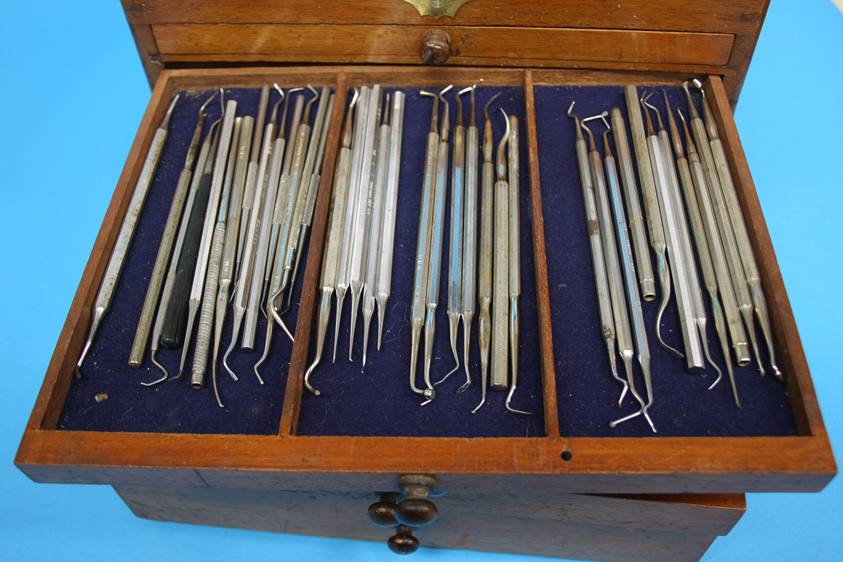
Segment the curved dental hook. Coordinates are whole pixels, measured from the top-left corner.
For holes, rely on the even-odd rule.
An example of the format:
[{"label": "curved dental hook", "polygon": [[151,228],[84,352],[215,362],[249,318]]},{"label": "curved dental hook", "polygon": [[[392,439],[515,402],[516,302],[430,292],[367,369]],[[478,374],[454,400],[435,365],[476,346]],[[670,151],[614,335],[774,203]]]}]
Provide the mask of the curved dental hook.
[{"label": "curved dental hook", "polygon": [[516,389],[516,385],[514,383],[510,388],[505,403],[505,409],[511,413],[523,415],[532,415],[532,412],[521,410],[511,406],[511,401],[513,397],[514,393]]},{"label": "curved dental hook", "polygon": [[491,97],[484,106],[483,110],[486,120],[490,119],[489,109],[490,105],[501,95],[500,91]]},{"label": "curved dental hook", "polygon": [[316,102],[319,97],[319,92],[311,85],[309,84],[305,87],[313,93],[313,97],[308,101],[305,107],[303,115],[303,122],[306,123],[308,122],[312,105]]},{"label": "curved dental hook", "polygon": [[278,297],[282,295],[283,291],[282,289],[278,289],[270,298],[270,302],[269,311],[274,319],[279,324],[282,329],[287,335],[292,342],[295,342],[294,337],[284,322],[281,318],[276,308],[275,303]]},{"label": "curved dental hook", "polygon": [[496,171],[498,180],[506,181],[506,167],[505,153],[504,151],[509,139],[511,132],[509,117],[503,108],[498,108],[504,117],[506,126],[505,131],[498,144],[496,154]]},{"label": "curved dental hook", "polygon": [[223,356],[223,360],[222,362],[224,367],[231,377],[235,382],[239,380],[237,375],[228,364],[228,358],[234,347],[235,347],[236,342],[233,338]]},{"label": "curved dental hook", "polygon": [[719,384],[723,377],[723,373],[717,364],[712,359],[707,344],[704,348],[705,357],[708,362],[715,370],[717,374],[716,378],[708,388],[708,390],[712,390]]},{"label": "curved dental hook", "polygon": [[197,114],[201,116],[206,114],[206,111],[207,107],[211,102],[217,95],[218,92],[214,91],[208,98],[200,107]]},{"label": "curved dental hook", "polygon": [[165,367],[158,362],[156,355],[157,350],[151,353],[151,359],[152,363],[162,371],[162,376],[158,378],[151,381],[141,381],[141,385],[145,387],[152,387],[164,382],[169,378],[169,373]]},{"label": "curved dental hook", "polygon": [[[671,282],[666,259],[663,251],[656,254],[657,262],[657,266],[663,291],[656,318],[656,334],[659,344],[677,358],[683,359],[685,354],[668,344],[663,338],[661,332],[661,324],[664,313],[671,296]],[[649,109],[654,107],[646,102],[652,94],[652,91],[638,99],[644,108],[644,114],[646,118],[648,130],[648,135],[654,134],[652,130],[652,124]]]},{"label": "curved dental hook", "polygon": [[652,95],[654,93],[650,92],[647,95],[641,98],[641,102],[643,105],[656,113],[657,121],[659,126],[659,130],[664,129],[664,125],[661,116],[660,112],[657,107],[654,106],[647,101]]}]

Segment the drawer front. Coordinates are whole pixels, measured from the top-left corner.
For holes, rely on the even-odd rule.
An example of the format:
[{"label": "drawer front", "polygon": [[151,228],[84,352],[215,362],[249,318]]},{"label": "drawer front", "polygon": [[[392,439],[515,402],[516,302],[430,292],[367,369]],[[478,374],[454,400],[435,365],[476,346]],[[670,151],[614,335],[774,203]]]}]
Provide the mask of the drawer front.
[{"label": "drawer front", "polygon": [[[181,62],[193,60],[253,60],[389,63],[418,64],[425,62],[420,55],[431,26],[420,25],[209,24],[154,24],[152,28],[163,62]],[[729,34],[709,33],[536,27],[532,28],[459,26],[443,28],[449,52],[447,63],[514,66],[529,63],[544,66],[559,66],[564,61],[622,64],[688,64],[719,66],[728,63],[735,37]]]},{"label": "drawer front", "polygon": [[[698,560],[716,537],[727,534],[744,512],[743,496],[627,497],[567,495],[543,496],[490,496],[467,494],[451,494],[434,499],[439,511],[439,520],[427,527],[414,531],[422,546],[465,549],[604,560]],[[118,487],[117,492],[137,516],[158,520],[334,537],[385,541],[394,531],[374,526],[367,518],[367,506],[378,499],[376,494],[273,491],[267,492],[228,489]]]}]

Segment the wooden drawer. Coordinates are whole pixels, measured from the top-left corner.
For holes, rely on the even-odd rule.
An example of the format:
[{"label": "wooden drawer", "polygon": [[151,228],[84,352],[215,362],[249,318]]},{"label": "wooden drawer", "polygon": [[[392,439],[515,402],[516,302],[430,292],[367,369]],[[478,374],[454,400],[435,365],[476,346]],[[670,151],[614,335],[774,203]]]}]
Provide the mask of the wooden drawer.
[{"label": "wooden drawer", "polygon": [[[36,481],[105,483],[120,486],[139,486],[152,483],[232,488],[376,492],[396,489],[396,475],[424,473],[437,476],[442,492],[497,494],[503,486],[512,493],[743,493],[751,491],[806,491],[822,489],[836,470],[793,318],[720,79],[709,76],[706,87],[718,118],[771,307],[772,322],[786,380],[786,405],[793,424],[784,430],[766,431],[764,427],[742,435],[740,426],[708,437],[683,429],[668,437],[619,433],[625,437],[572,431],[558,413],[584,397],[560,396],[557,385],[564,373],[555,359],[562,343],[553,339],[559,324],[553,321],[546,238],[555,226],[544,222],[542,195],[555,184],[541,175],[536,93],[542,87],[616,85],[631,82],[645,85],[676,84],[679,78],[661,74],[581,71],[483,70],[489,88],[512,88],[523,92],[523,111],[530,166],[524,166],[524,200],[532,251],[526,263],[534,263],[535,330],[530,336],[541,343],[534,368],[524,375],[535,380],[538,403],[543,412],[531,437],[479,433],[465,438],[456,426],[434,436],[380,428],[377,432],[348,435],[301,430],[303,399],[302,379],[312,339],[300,336],[293,347],[277,432],[267,435],[156,432],[128,427],[119,431],[81,430],[61,426],[62,412],[72,388],[72,372],[90,321],[90,308],[153,131],[175,91],[227,87],[254,87],[265,82],[330,84],[340,92],[363,82],[410,88],[472,82],[479,76],[474,68],[352,67],[163,71],[105,219],[52,360],[15,462]],[[305,273],[296,334],[312,334],[320,259],[330,199],[331,181],[322,179]],[[322,178],[332,178],[342,109],[337,103]]]},{"label": "wooden drawer", "polygon": [[[546,496],[450,494],[436,500],[442,515],[437,523],[416,533],[424,546],[568,557],[580,559],[669,561],[698,560],[716,537],[726,535],[743,515],[745,504],[742,496],[727,495],[671,496],[591,496],[566,494]],[[392,530],[374,527],[364,516],[367,506],[377,499],[374,494],[230,490],[205,488],[117,487],[117,492],[137,516],[156,520],[345,538],[384,541]]]}]

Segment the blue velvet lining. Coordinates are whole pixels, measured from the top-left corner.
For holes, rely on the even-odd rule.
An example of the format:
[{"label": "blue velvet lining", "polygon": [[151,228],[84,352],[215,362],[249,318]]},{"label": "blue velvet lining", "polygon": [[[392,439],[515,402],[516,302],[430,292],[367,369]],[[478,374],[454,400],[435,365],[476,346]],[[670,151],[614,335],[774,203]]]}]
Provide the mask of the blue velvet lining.
[{"label": "blue velvet lining", "polygon": [[[147,352],[143,368],[135,370],[127,366],[129,352],[173,194],[195,125],[198,108],[210,96],[210,92],[183,92],[173,112],[168,139],[136,230],[112,304],[83,367],[85,377],[71,384],[59,424],[59,428],[78,430],[234,434],[277,434],[292,343],[280,329],[274,329],[272,350],[261,371],[266,385],[260,386],[251,369],[263,349],[266,320],[260,316],[255,352],[235,350],[229,362],[242,379],[235,383],[220,366],[218,373],[220,391],[226,407],[223,411],[216,405],[210,385],[210,368],[204,389],[197,391],[189,386],[189,371],[180,381],[161,384],[151,389],[142,387],[140,381],[158,378],[160,371],[151,364]],[[260,91],[251,89],[225,90],[225,98],[238,101],[237,115],[255,115]],[[160,361],[173,373],[177,371],[181,350],[159,350]],[[294,307],[284,318],[290,326],[295,326],[301,283],[299,278],[293,299]],[[220,107],[216,100],[209,106],[205,129],[220,116]],[[231,334],[231,313],[229,309],[220,355],[227,347]],[[106,393],[109,399],[96,402],[94,395]],[[270,108],[279,96],[274,92],[270,99]],[[188,360],[188,368],[192,359],[192,350]]]},{"label": "blue velvet lining", "polygon": [[[312,378],[323,396],[303,395],[298,433],[309,435],[370,435],[483,437],[544,435],[537,315],[523,95],[521,89],[481,87],[477,96],[479,107],[495,93],[502,92],[494,106],[521,117],[521,227],[522,269],[520,377],[514,405],[533,411],[533,416],[517,416],[504,412],[505,393],[489,391],[486,406],[473,416],[468,412],[480,400],[476,316],[472,327],[471,368],[474,384],[461,396],[454,393],[464,376],[460,373],[440,387],[438,399],[424,407],[408,387],[409,349],[409,314],[425,139],[430,117],[430,99],[420,97],[417,90],[403,90],[407,94],[392,289],[385,325],[383,350],[375,351],[376,318],[372,323],[367,366],[361,373],[362,313],[358,319],[353,363],[347,362],[350,296],[345,303],[336,365],[329,360],[333,333],[333,309],[323,361]],[[278,426],[292,344],[276,329],[272,352],[262,372],[267,385],[260,387],[250,370],[260,352],[232,354],[232,363],[242,380],[235,384],[220,370],[220,387],[227,408],[221,412],[208,389],[193,391],[186,379],[147,390],[138,383],[158,376],[147,360],[141,370],[128,369],[127,358],[152,266],[198,108],[209,93],[183,95],[174,112],[168,141],[141,217],[112,305],[84,366],[85,378],[72,382],[58,427],[79,430],[241,434],[275,434]],[[572,121],[564,114],[571,99],[577,99],[577,113],[584,116],[616,106],[626,109],[620,87],[539,87],[535,89],[553,336],[561,434],[569,436],[651,436],[644,422],[636,419],[611,431],[608,421],[633,410],[631,401],[617,409],[618,387],[609,374],[605,348],[599,331],[598,312],[573,141]],[[726,380],[712,392],[705,391],[713,375],[691,375],[656,343],[653,332],[657,303],[643,305],[650,333],[655,399],[652,415],[661,435],[789,435],[797,433],[783,385],[748,368],[736,370],[743,408],[735,408]],[[446,215],[433,379],[441,378],[452,366],[446,313],[449,206]],[[238,100],[238,115],[255,114],[259,95],[257,90],[227,90],[225,95]],[[680,343],[675,306],[669,305],[662,329],[673,344]],[[160,350],[160,358],[172,370],[177,368],[180,350]],[[685,107],[681,91],[668,89],[674,107]],[[504,129],[499,112],[493,119],[496,142]],[[710,340],[717,362],[723,365],[711,325]],[[216,103],[211,106],[206,127],[220,114]],[[265,323],[261,317],[257,340],[261,349]],[[296,305],[286,318],[293,327],[297,313]],[[231,328],[227,324],[222,345],[227,346]],[[106,393],[109,399],[96,402],[94,395]],[[482,137],[483,118],[478,110],[478,123]],[[654,97],[653,102],[661,108],[663,101]],[[298,303],[300,281],[293,300]],[[455,118],[451,93],[451,120]]]},{"label": "blue velvet lining", "polygon": [[[616,406],[620,386],[611,378],[605,347],[599,327],[599,316],[574,145],[574,125],[565,112],[571,100],[576,100],[576,114],[586,117],[617,106],[627,115],[622,87],[542,87],[535,88],[539,152],[556,368],[560,431],[565,436],[646,436],[652,434],[641,417],[610,430],[607,422],[636,410],[628,397],[622,409]],[[704,375],[687,374],[682,361],[673,357],[656,342],[654,329],[658,300],[644,305],[652,361],[654,400],[651,415],[661,436],[730,436],[793,435],[796,431],[784,385],[768,375],[762,378],[753,367],[736,369],[736,378],[743,406],[740,410],[734,404],[713,325],[709,320],[709,341],[716,361],[724,370],[724,380],[712,391],[705,390],[715,377],[712,368]],[[663,332],[671,345],[681,345],[677,311],[672,300],[663,319]],[[667,88],[673,110],[687,107],[681,88]],[[664,102],[659,91],[649,100],[664,113]],[[637,387],[643,388],[643,380],[636,366]],[[602,132],[602,125],[595,123],[592,130]],[[618,367],[623,377],[622,365],[618,359]]]},{"label": "blue velvet lining", "polygon": [[[383,348],[376,352],[376,319],[373,318],[366,369],[361,371],[362,339],[362,312],[357,323],[353,363],[348,362],[350,294],[346,296],[336,364],[330,363],[333,338],[333,311],[323,361],[313,374],[312,382],[323,394],[318,397],[304,392],[298,433],[310,435],[377,435],[473,437],[540,436],[544,434],[533,251],[529,195],[523,90],[516,88],[481,87],[477,89],[478,125],[482,144],[482,106],[494,93],[502,93],[492,106],[495,141],[503,134],[505,125],[498,107],[520,118],[521,177],[520,188],[522,295],[520,301],[521,325],[519,385],[512,405],[534,412],[531,416],[514,415],[504,411],[505,393],[488,391],[486,405],[473,416],[468,412],[480,401],[479,358],[476,314],[472,327],[471,364],[472,386],[462,394],[454,394],[465,378],[462,370],[438,388],[437,400],[420,408],[421,399],[409,389],[410,339],[410,313],[420,198],[426,137],[430,125],[431,99],[420,96],[417,90],[404,89],[406,102],[391,294],[384,324]],[[432,377],[435,382],[453,367],[446,313],[450,207],[450,198],[446,211],[442,266]],[[423,361],[420,351],[416,383],[422,386]],[[454,94],[448,93],[452,126],[455,119]],[[462,360],[462,329],[461,325],[458,348]],[[467,123],[468,96],[464,96]]]}]

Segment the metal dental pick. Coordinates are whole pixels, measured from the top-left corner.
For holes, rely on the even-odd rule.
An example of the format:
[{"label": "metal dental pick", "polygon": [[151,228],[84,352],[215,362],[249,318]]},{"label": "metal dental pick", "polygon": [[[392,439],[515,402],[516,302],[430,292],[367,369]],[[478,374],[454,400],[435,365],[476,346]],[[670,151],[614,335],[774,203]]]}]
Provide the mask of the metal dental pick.
[{"label": "metal dental pick", "polygon": [[[631,419],[639,414],[644,416],[653,432],[657,432],[647,413],[653,403],[653,394],[649,344],[647,336],[640,296],[636,282],[636,272],[628,226],[624,210],[618,171],[608,138],[611,131],[607,122],[607,129],[603,135],[605,176],[611,203],[615,232],[617,239],[626,294],[626,302],[631,318],[632,331],[639,364],[643,375],[647,400],[639,412],[625,418]],[[632,371],[627,372],[631,392],[634,396],[636,392]],[[611,427],[616,426],[620,421],[612,422]]]},{"label": "metal dental pick", "polygon": [[718,133],[717,126],[700,81],[694,78],[693,83],[702,95],[703,114],[718,175],[742,263],[755,311],[766,345],[773,375],[783,381],[783,374],[778,366],[772,336],[772,331],[766,299],[761,283],[760,275],[748,233],[723,145]]},{"label": "metal dental pick", "polygon": [[377,278],[376,299],[378,311],[378,338],[377,349],[380,350],[385,316],[387,311],[386,306],[391,290],[391,281],[393,262],[394,242],[400,167],[401,169],[401,149],[403,133],[403,122],[405,102],[405,94],[399,91],[393,92],[392,113],[390,120],[390,133],[386,188],[384,199],[384,207],[382,231],[382,245],[379,260]]},{"label": "metal dental pick", "polygon": [[[306,106],[299,127],[299,136],[294,154],[293,165],[288,202],[294,201],[292,220],[281,255],[283,266],[283,274],[281,286],[282,292],[291,287],[292,272],[298,248],[311,179],[313,169],[318,149],[322,124],[330,98],[330,91],[326,86],[320,95],[311,85],[307,87],[314,95]],[[319,100],[314,126],[310,126],[310,117],[313,104]],[[304,160],[299,164],[299,141],[301,145],[301,152],[304,156]]]},{"label": "metal dental pick", "polygon": [[448,298],[447,315],[449,323],[449,339],[453,358],[455,363],[453,367],[438,384],[442,382],[459,370],[460,365],[457,349],[457,340],[462,308],[462,287],[463,234],[465,150],[465,132],[461,97],[458,93],[455,99],[457,105],[456,118],[453,137],[453,147],[451,169],[451,201],[448,284]]},{"label": "metal dental pick", "polygon": [[[681,330],[686,356],[686,363],[689,369],[704,367],[704,359],[695,321],[695,312],[690,293],[690,272],[683,254],[680,230],[679,216],[672,202],[671,189],[667,159],[660,136],[653,128],[648,108],[654,110],[659,120],[659,131],[663,130],[660,115],[655,107],[647,103],[648,95],[640,100],[645,109],[648,133],[648,144],[659,201],[671,263],[671,271],[674,283]],[[657,318],[659,328],[666,305],[663,298]]]},{"label": "metal dental pick", "polygon": [[234,277],[235,257],[238,242],[242,208],[241,204],[244,193],[248,164],[248,159],[253,130],[254,119],[250,116],[245,116],[242,121],[236,155],[236,163],[229,162],[229,166],[234,166],[233,185],[231,189],[231,200],[227,218],[224,244],[219,277],[219,284],[215,314],[214,335],[212,353],[212,379],[217,390],[217,375],[218,355],[222,340],[222,335]]},{"label": "metal dental pick", "polygon": [[508,225],[509,247],[509,331],[511,374],[511,382],[505,404],[506,411],[517,414],[531,415],[531,412],[514,408],[511,404],[517,385],[519,370],[519,329],[520,319],[518,303],[520,292],[520,163],[519,134],[519,119],[515,116],[508,117],[510,131],[508,143],[509,155],[509,201],[508,210],[509,218]]},{"label": "metal dental pick", "polygon": [[439,95],[422,90],[419,95],[433,97],[430,129],[427,136],[425,160],[421,197],[414,276],[411,316],[411,359],[409,373],[410,388],[415,393],[425,398],[425,404],[434,399],[436,394],[431,384],[424,389],[416,387],[416,372],[421,332],[425,322],[425,305],[427,298],[427,283],[430,266],[430,245],[433,222],[434,190],[437,172],[437,161],[439,150],[438,115]]},{"label": "metal dental pick", "polygon": [[351,251],[354,235],[354,222],[363,143],[365,131],[366,114],[368,110],[370,87],[364,86],[356,90],[352,103],[355,107],[352,139],[347,198],[343,223],[341,248],[338,266],[335,293],[337,299],[332,362],[335,361],[344,299],[349,287],[349,273],[351,258]]},{"label": "metal dental pick", "polygon": [[261,89],[258,108],[253,126],[253,137],[249,146],[250,155],[246,174],[238,238],[237,250],[235,254],[235,266],[233,279],[239,279],[240,267],[245,245],[247,232],[257,186],[257,176],[266,116],[270,92],[270,86],[266,83]]},{"label": "metal dental pick", "polygon": [[376,155],[376,166],[373,181],[370,228],[368,244],[365,284],[363,289],[362,308],[364,323],[362,368],[366,364],[368,341],[371,319],[375,312],[376,302],[375,294],[376,290],[379,260],[383,242],[382,233],[383,213],[387,174],[387,160],[389,152],[390,132],[390,125],[389,120],[391,95],[386,94],[384,108],[381,113],[381,124],[379,128]]},{"label": "metal dental pick", "polygon": [[[722,301],[722,307],[725,314],[728,332],[732,342],[732,347],[739,365],[745,365],[751,362],[747,339],[737,305],[736,298],[725,259],[720,235],[718,230],[716,218],[701,162],[684,116],[679,109],[679,115],[683,125],[692,179],[699,210],[703,223],[705,235],[709,250],[709,255],[712,262],[717,288]],[[736,403],[740,406],[729,350],[728,343],[718,331],[723,354]],[[715,321],[717,321],[717,313],[715,309]]]},{"label": "metal dental pick", "polygon": [[[199,331],[194,359],[207,355],[210,331],[216,294],[216,287],[208,300],[204,298],[204,293],[206,278],[209,268],[213,239],[218,237],[216,228],[227,158],[233,130],[237,104],[236,100],[227,100],[214,164],[209,201],[206,211],[195,270],[188,303],[188,317],[177,379],[183,372],[197,315],[204,299],[206,301],[206,312],[210,307],[210,319],[205,311],[207,324],[203,323]],[[204,362],[199,362],[192,374],[192,385],[196,386],[200,371],[204,372]],[[207,300],[212,301],[209,306]]]},{"label": "metal dental pick", "polygon": [[643,415],[650,425],[655,430],[647,412],[648,404],[638,392],[634,381],[633,362],[635,351],[632,332],[624,287],[625,281],[622,275],[615,234],[613,227],[614,221],[607,186],[607,179],[593,135],[586,123],[592,120],[601,119],[609,131],[610,127],[606,119],[608,111],[596,116],[582,119],[580,124],[589,136],[589,160],[591,175],[594,182],[596,205],[600,232],[603,243],[604,261],[606,265],[609,291],[618,346],[623,363],[630,394],[640,404],[640,409],[621,421]]},{"label": "metal dental pick", "polygon": [[706,313],[702,298],[702,293],[691,244],[689,231],[683,207],[676,168],[671,149],[671,143],[659,110],[647,102],[652,93],[644,97],[644,105],[656,113],[658,125],[658,137],[664,171],[662,197],[662,210],[667,213],[669,255],[674,267],[677,300],[688,369],[704,369],[706,358],[709,358]]},{"label": "metal dental pick", "polygon": [[334,181],[327,239],[322,263],[321,294],[317,331],[317,339],[314,359],[304,375],[304,387],[318,397],[321,392],[310,384],[310,378],[321,360],[328,324],[330,318],[331,298],[335,288],[340,252],[342,229],[345,212],[351,155],[351,141],[353,109],[359,93],[355,90],[352,100],[347,109],[342,131],[341,143]]},{"label": "metal dental pick", "polygon": [[[689,164],[683,148],[682,140],[666,93],[663,89],[663,94],[670,133],[684,201],[697,250],[697,255],[714,317],[715,328],[728,371],[732,371],[729,356],[728,337],[724,318],[717,291],[717,283],[712,260],[709,251],[699,206],[698,205]],[[706,331],[706,319],[704,315],[697,321],[706,358],[718,374],[709,389],[714,388],[722,378],[722,372],[717,364],[711,358]],[[702,308],[705,305],[701,302],[697,304]],[[689,251],[692,261],[694,255]]]},{"label": "metal dental pick", "polygon": [[656,255],[657,270],[662,293],[655,327],[657,339],[661,346],[679,358],[685,358],[682,353],[665,342],[661,334],[661,317],[670,299],[671,293],[671,276],[666,253],[667,244],[656,185],[654,172],[650,154],[649,147],[636,86],[630,85],[625,88],[626,105],[630,120],[630,124],[644,203],[651,246]]},{"label": "metal dental pick", "polygon": [[494,187],[495,218],[494,229],[492,319],[492,342],[491,389],[504,390],[508,388],[509,306],[509,188],[507,172],[506,150],[511,130],[509,119],[505,112],[501,109],[505,122],[505,131],[497,145],[496,158],[496,179]]},{"label": "metal dental pick", "polygon": [[444,108],[440,126],[435,185],[433,200],[431,223],[429,269],[427,281],[426,300],[426,310],[424,323],[425,331],[424,366],[424,381],[428,389],[433,389],[430,375],[433,356],[433,347],[435,342],[436,310],[438,306],[442,259],[442,246],[444,235],[445,202],[448,178],[448,155],[450,126],[449,111],[449,104],[443,95],[453,87],[449,85],[438,93],[438,97]]},{"label": "metal dental pick", "polygon": [[[254,207],[250,217],[237,284],[237,288],[234,295],[232,325],[232,335],[222,361],[224,367],[231,377],[236,381],[238,377],[228,364],[228,358],[237,344],[251,294],[251,287],[256,259],[256,251],[260,230],[260,222],[263,211],[263,205],[272,203],[265,201],[265,190],[266,183],[263,179],[266,173],[267,162],[270,157],[274,140],[273,135],[279,106],[289,98],[284,95],[275,103],[263,134],[260,161],[257,173]],[[259,383],[263,385],[263,381],[257,374]]]},{"label": "metal dental pick", "polygon": [[[270,226],[262,235],[268,237],[265,269],[270,275],[269,283],[264,279],[264,285],[268,285],[269,297],[265,298],[262,293],[260,305],[267,319],[263,352],[253,367],[256,377],[261,378],[259,370],[268,357],[274,332],[275,300],[283,289],[284,255],[290,230],[290,216],[287,211],[291,212],[296,196],[294,184],[300,177],[309,129],[308,119],[311,103],[308,103],[294,140],[297,145],[293,148],[291,165],[289,159],[285,161],[285,135],[283,131],[288,106],[286,102],[273,147],[268,181],[270,186],[274,185],[278,186],[274,194],[267,193],[268,202],[271,202],[272,213],[269,205],[265,209],[269,215]],[[278,322],[292,340],[292,336],[283,321],[278,318]],[[298,97],[294,116],[299,114],[302,98]],[[293,170],[289,175],[285,175],[283,168]],[[314,95],[311,101],[316,99],[314,89]],[[253,283],[259,282],[254,278]]]},{"label": "metal dental pick", "polygon": [[576,141],[575,142],[580,180],[583,193],[583,200],[588,231],[601,324],[601,331],[607,350],[612,377],[621,384],[622,389],[618,402],[619,407],[628,391],[628,384],[625,379],[618,375],[616,357],[617,348],[614,319],[608,282],[608,275],[604,258],[603,241],[601,236],[594,185],[589,166],[588,151],[582,132],[580,120],[573,112],[576,101],[572,101],[566,114],[574,120]]},{"label": "metal dental pick", "polygon": [[[199,151],[196,173],[193,173],[193,167],[206,117],[205,109],[218,93],[214,92],[202,105],[198,111],[197,121],[186,156],[184,167],[179,178],[170,212],[161,243],[152,278],[150,282],[150,290],[155,280],[155,273],[164,246],[169,244],[169,248],[165,251],[165,265],[172,248],[172,258],[164,280],[164,285],[153,328],[150,346],[151,362],[162,371],[162,376],[150,382],[140,382],[144,386],[153,386],[165,381],[169,376],[169,372],[156,358],[159,347],[161,334],[176,275],[176,269],[183,244],[186,229],[198,186],[211,144],[209,134]],[[142,359],[142,349],[139,357],[135,352],[135,346],[138,342],[139,325],[129,366],[133,366],[132,360],[136,358],[138,367]],[[177,207],[174,226],[179,226],[178,234],[170,233],[170,218]],[[147,298],[144,303],[145,311],[150,292],[148,288]],[[184,217],[178,225],[183,211]],[[149,339],[143,335],[144,340]]]},{"label": "metal dental pick", "polygon": [[129,367],[138,368],[142,365],[144,353],[148,340],[165,275],[165,271],[175,240],[180,217],[188,194],[193,164],[196,157],[200,138],[204,126],[205,112],[206,107],[217,93],[213,93],[199,108],[197,122],[188,148],[184,166],[179,176],[159,246],[137,327],[129,359]]},{"label": "metal dental pick", "polygon": [[[738,244],[731,223],[719,176],[716,170],[716,163],[705,126],[694,105],[686,81],[683,85],[689,106],[691,128],[701,161],[706,183],[709,189],[723,246],[723,250],[737,301],[738,310],[744,322],[747,334],[756,357],[759,370],[763,375],[764,371],[759,354],[753,319],[753,307],[752,300],[744,272]],[[739,366],[747,365],[750,361],[742,361],[741,355],[737,355]]]},{"label": "metal dental pick", "polygon": [[471,384],[471,377],[469,369],[471,327],[475,311],[477,276],[477,246],[478,178],[479,136],[476,117],[476,88],[483,80],[460,91],[459,96],[470,92],[470,105],[469,120],[465,135],[465,211],[463,225],[462,294],[461,302],[462,306],[461,313],[463,321],[463,363],[466,378],[464,384],[458,388],[457,393],[464,392]]},{"label": "metal dental pick", "polygon": [[352,296],[349,339],[349,362],[352,358],[359,304],[364,289],[366,268],[373,187],[372,179],[375,173],[375,159],[378,115],[379,117],[382,90],[380,85],[375,85],[370,92],[364,128],[364,134],[356,194],[353,235],[349,268],[349,289]]},{"label": "metal dental pick", "polygon": [[[198,389],[203,388],[214,323],[220,272],[226,235],[228,209],[231,198],[231,190],[242,122],[242,117],[236,117],[234,121],[220,203],[211,243],[211,248],[199,320],[199,324],[192,368],[191,387]],[[221,399],[217,382],[215,364],[212,364],[212,384],[215,397],[219,407],[224,407]],[[224,301],[223,306],[228,304]]]},{"label": "metal dental pick", "polygon": [[287,312],[291,308],[293,291],[297,277],[299,266],[306,244],[313,217],[320,184],[324,156],[328,133],[331,124],[329,116],[333,114],[333,107],[335,100],[335,95],[326,88],[322,90],[328,93],[328,102],[320,128],[319,141],[307,191],[307,195],[298,244],[291,276],[287,286],[287,298],[283,310]]},{"label": "metal dental pick", "polygon": [[81,378],[81,367],[90,348],[103,319],[108,310],[122,270],[128,250],[148,192],[167,139],[169,125],[173,110],[180,96],[176,95],[171,102],[163,119],[154,135],[142,169],[136,183],[113,250],[107,266],[94,303],[91,324],[85,345],[77,362],[75,371],[77,377]]},{"label": "metal dental pick", "polygon": [[617,153],[617,162],[620,170],[630,232],[642,298],[646,301],[653,301],[656,297],[655,280],[641,205],[639,198],[635,173],[629,146],[625,123],[621,110],[617,107],[613,107],[610,112],[612,129]]},{"label": "metal dental pick", "polygon": [[491,306],[492,298],[493,258],[494,192],[493,187],[495,172],[492,157],[494,148],[493,133],[489,107],[501,93],[497,93],[488,100],[484,107],[483,159],[481,181],[481,214],[478,296],[479,307],[478,338],[481,368],[481,400],[471,412],[476,413],[485,403],[488,384],[489,358],[492,335]]}]

